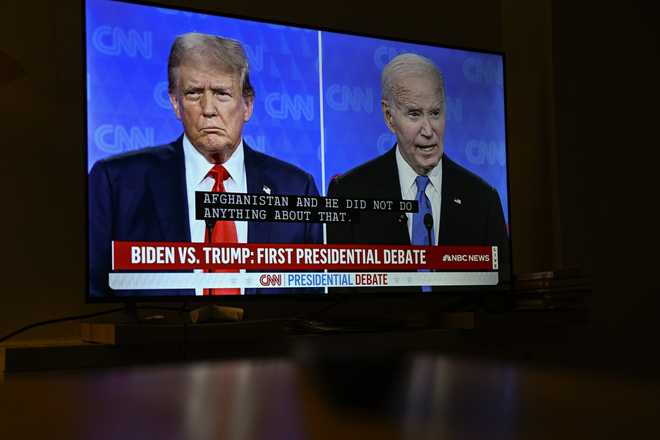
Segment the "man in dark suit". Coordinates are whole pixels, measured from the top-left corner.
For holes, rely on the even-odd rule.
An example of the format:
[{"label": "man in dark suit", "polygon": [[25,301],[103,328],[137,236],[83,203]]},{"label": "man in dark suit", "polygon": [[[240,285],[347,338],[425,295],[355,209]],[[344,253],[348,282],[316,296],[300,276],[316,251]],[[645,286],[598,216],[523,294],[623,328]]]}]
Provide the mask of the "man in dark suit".
[{"label": "man in dark suit", "polygon": [[[90,292],[92,296],[119,295],[195,295],[195,289],[175,290],[110,290],[108,284],[108,274],[111,268],[111,241],[142,241],[199,242],[210,241],[204,222],[195,219],[194,200],[195,191],[211,191],[220,179],[226,192],[281,194],[319,195],[312,176],[295,166],[253,150],[242,139],[243,126],[252,116],[254,92],[249,80],[247,58],[239,42],[210,35],[192,33],[179,36],[172,46],[168,64],[169,96],[177,118],[182,122],[184,134],[175,142],[101,160],[92,167],[89,179]],[[322,230],[320,224],[251,222],[218,222],[217,225],[231,223],[230,242],[271,243],[322,243]],[[263,289],[258,293],[275,293],[276,289]],[[245,289],[245,293],[254,293],[254,289]],[[218,234],[229,234],[223,228]],[[222,173],[222,178],[217,177],[216,172]]]},{"label": "man in dark suit", "polygon": [[384,69],[382,75],[382,108],[386,124],[397,138],[397,144],[388,152],[333,179],[329,185],[328,196],[336,197],[419,200],[421,213],[409,214],[378,212],[362,212],[358,224],[328,224],[328,243],[352,243],[418,245],[497,245],[500,265],[500,277],[507,278],[509,273],[509,253],[507,232],[500,200],[497,191],[480,178],[451,160],[444,152],[445,109],[446,101],[442,75],[432,61],[414,54],[403,54],[394,58]]}]

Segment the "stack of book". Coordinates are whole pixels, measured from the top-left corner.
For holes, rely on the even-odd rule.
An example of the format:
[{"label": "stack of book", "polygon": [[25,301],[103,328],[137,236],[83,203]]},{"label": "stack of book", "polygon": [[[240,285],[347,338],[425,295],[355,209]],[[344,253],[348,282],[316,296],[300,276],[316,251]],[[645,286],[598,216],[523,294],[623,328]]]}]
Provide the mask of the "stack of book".
[{"label": "stack of book", "polygon": [[583,277],[578,269],[563,269],[559,270],[519,274],[515,276],[512,291],[516,310],[586,309],[585,299],[591,292],[590,278]]}]

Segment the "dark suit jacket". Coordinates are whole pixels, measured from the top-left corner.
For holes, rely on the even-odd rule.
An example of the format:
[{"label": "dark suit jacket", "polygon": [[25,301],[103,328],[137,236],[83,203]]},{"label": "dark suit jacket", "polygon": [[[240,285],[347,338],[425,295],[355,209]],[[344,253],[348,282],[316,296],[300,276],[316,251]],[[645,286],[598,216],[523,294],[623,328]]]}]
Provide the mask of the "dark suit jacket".
[{"label": "dark suit jacket", "polygon": [[[482,179],[454,162],[444,155],[442,159],[442,178],[439,245],[497,245],[500,265],[500,277],[509,277],[509,256],[508,237],[501,204],[497,191]],[[394,146],[390,151],[343,174],[332,179],[328,192],[328,197],[346,197],[402,200]],[[360,212],[359,224],[328,224],[327,230],[328,243],[353,243],[409,245],[410,241],[405,213],[371,212]],[[455,199],[460,199],[461,203],[456,203]]]},{"label": "dark suit jacket", "polygon": [[[107,275],[111,266],[111,240],[189,242],[190,238],[184,157],[182,137],[175,142],[124,154],[98,161],[92,168],[89,178],[89,240],[90,296],[119,295],[194,295],[194,290],[171,290],[109,291]],[[268,186],[273,194],[319,195],[311,175],[288,163],[253,150],[244,143],[244,159],[248,193],[263,193],[264,185]],[[248,222],[248,243],[322,243],[322,228],[320,224],[272,222]],[[276,293],[279,289],[261,289],[258,293]],[[255,293],[253,289],[246,289],[246,293]]]}]

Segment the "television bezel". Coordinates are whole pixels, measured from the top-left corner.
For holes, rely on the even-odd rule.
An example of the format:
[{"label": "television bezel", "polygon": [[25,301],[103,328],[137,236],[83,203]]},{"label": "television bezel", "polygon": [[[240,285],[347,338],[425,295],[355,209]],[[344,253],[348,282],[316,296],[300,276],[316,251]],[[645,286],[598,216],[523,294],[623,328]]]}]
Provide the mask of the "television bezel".
[{"label": "television bezel", "polygon": [[446,44],[410,38],[392,37],[356,31],[304,24],[283,20],[261,18],[255,15],[238,14],[194,7],[186,7],[142,0],[106,0],[114,2],[202,14],[212,16],[250,21],[259,23],[293,27],[314,31],[329,32],[358,37],[372,38],[399,43],[407,43],[447,49],[452,49],[500,56],[502,60],[502,91],[504,98],[504,118],[506,185],[508,224],[509,266],[508,281],[499,280],[497,285],[491,286],[435,286],[433,292],[424,292],[414,287],[405,292],[400,288],[396,291],[389,291],[390,287],[372,288],[375,292],[338,293],[328,290],[328,293],[297,293],[212,296],[187,295],[131,296],[116,296],[112,295],[97,297],[90,295],[89,286],[90,279],[89,224],[89,188],[87,167],[89,147],[87,92],[88,88],[87,61],[87,4],[89,0],[80,0],[82,7],[82,24],[81,29],[82,45],[82,70],[81,74],[83,81],[82,107],[84,145],[83,152],[85,189],[84,205],[85,221],[85,303],[91,304],[126,303],[222,303],[233,304],[257,301],[300,301],[323,302],[356,299],[364,300],[366,294],[370,298],[418,300],[420,298],[439,298],[445,296],[465,295],[471,297],[480,297],[484,295],[509,293],[512,285],[514,272],[513,249],[513,237],[511,225],[511,205],[509,140],[506,81],[506,54],[502,51]]}]

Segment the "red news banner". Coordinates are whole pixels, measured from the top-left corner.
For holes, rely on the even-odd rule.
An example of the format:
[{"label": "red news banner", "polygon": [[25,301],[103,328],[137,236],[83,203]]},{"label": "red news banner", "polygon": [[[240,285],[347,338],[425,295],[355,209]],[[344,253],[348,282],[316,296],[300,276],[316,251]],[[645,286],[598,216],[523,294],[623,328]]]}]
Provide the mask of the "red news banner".
[{"label": "red news banner", "polygon": [[216,269],[309,270],[361,270],[370,271],[430,269],[452,271],[456,270],[489,271],[498,269],[497,246],[412,246],[356,245],[266,244],[222,244],[167,242],[137,242],[115,241],[113,245],[113,270],[171,270]]}]

